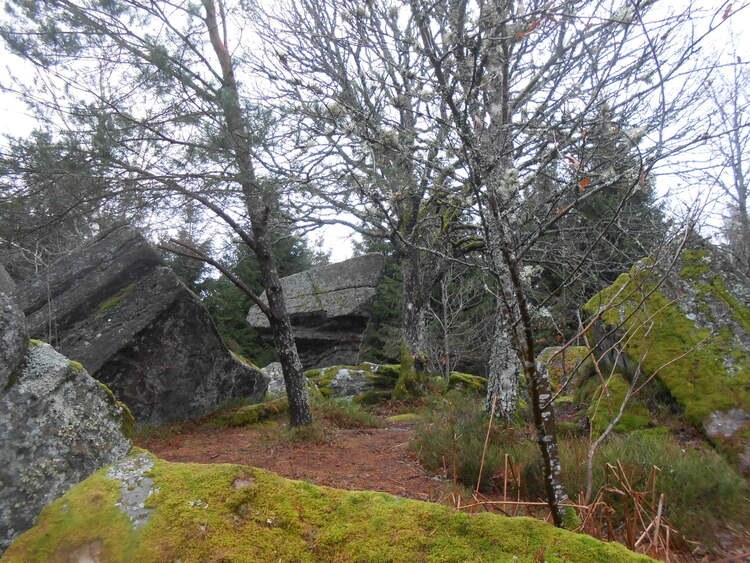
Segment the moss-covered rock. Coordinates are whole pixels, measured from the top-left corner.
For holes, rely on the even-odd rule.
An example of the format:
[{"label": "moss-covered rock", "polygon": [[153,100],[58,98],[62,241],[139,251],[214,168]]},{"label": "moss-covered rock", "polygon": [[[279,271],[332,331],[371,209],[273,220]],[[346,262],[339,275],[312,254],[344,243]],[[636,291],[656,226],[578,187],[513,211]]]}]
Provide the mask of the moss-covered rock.
[{"label": "moss-covered rock", "polygon": [[[581,390],[578,401],[589,404],[587,415],[595,436],[600,435],[609,425],[618,413],[628,391],[629,385],[626,379],[620,373],[615,373],[607,380],[606,385],[601,385],[597,378],[590,378],[587,383]],[[629,432],[645,428],[649,425],[651,418],[649,410],[635,397],[631,397],[619,421],[613,429],[620,432]]]},{"label": "moss-covered rock", "polygon": [[424,388],[429,378],[428,374],[423,370],[425,363],[421,357],[416,357],[412,355],[405,343],[402,342],[400,350],[400,362],[399,377],[394,388],[393,394],[393,398],[399,400],[403,400],[421,396],[424,392]]},{"label": "moss-covered rock", "polygon": [[108,388],[88,375],[78,363],[70,361],[47,344],[39,343],[28,348],[23,366],[14,384],[9,388],[0,390],[0,507],[0,554],[17,534],[31,527],[42,508],[99,468],[123,457],[130,450],[133,419],[127,407],[116,400]]},{"label": "moss-covered rock", "polygon": [[282,478],[268,471],[228,464],[206,465],[170,463],[140,452],[96,473],[44,509],[34,528],[19,537],[5,554],[7,562],[71,560],[128,561],[225,561],[246,562],[269,561],[404,561],[539,561],[607,562],[652,561],[615,543],[607,543],[556,528],[541,521],[528,518],[509,518],[490,513],[465,514],[446,506],[394,497],[383,493],[343,491]]},{"label": "moss-covered rock", "polygon": [[485,377],[453,371],[451,371],[448,382],[448,389],[461,389],[467,391],[474,391],[480,393],[485,393],[486,389],[487,381]]},{"label": "moss-covered rock", "polygon": [[289,407],[287,398],[279,398],[238,408],[228,411],[219,413],[211,417],[210,424],[220,427],[232,427],[245,426],[257,423],[277,414],[282,413],[287,411]]},{"label": "moss-covered rock", "polygon": [[586,346],[575,346],[561,347],[555,346],[543,349],[537,357],[537,361],[545,366],[553,388],[558,389],[562,386],[566,386],[566,391],[576,387],[578,383],[584,381],[593,374],[594,369],[593,360]]},{"label": "moss-covered rock", "polygon": [[364,363],[357,366],[342,365],[319,369],[309,370],[304,375],[317,386],[324,397],[350,397],[364,404],[372,404],[389,398],[398,378],[398,366]]},{"label": "moss-covered rock", "polygon": [[750,310],[746,304],[750,302],[750,290],[733,272],[732,268],[712,246],[700,242],[684,253],[675,269],[667,275],[664,284],[657,288],[657,282],[664,273],[651,267],[649,260],[638,262],[629,273],[621,275],[613,285],[593,297],[583,308],[590,314],[600,313],[605,330],[623,324],[616,337],[624,336],[626,357],[625,368],[631,370],[641,359],[644,376],[655,374],[683,410],[686,420],[702,429],[715,445],[746,471],[750,471]]}]

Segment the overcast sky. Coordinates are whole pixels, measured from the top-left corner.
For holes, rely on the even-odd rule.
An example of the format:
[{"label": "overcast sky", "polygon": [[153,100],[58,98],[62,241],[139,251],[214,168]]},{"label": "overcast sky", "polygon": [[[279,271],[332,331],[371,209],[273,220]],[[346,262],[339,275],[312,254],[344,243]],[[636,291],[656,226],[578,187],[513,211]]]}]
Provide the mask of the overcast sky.
[{"label": "overcast sky", "polygon": [[[0,134],[25,137],[34,129],[35,121],[24,104],[13,94],[5,90],[12,87],[13,81],[12,77],[33,80],[34,73],[25,69],[25,63],[5,50],[4,45],[0,41],[0,59],[2,63],[0,70]],[[735,35],[735,46],[743,61],[750,61],[750,9],[744,9],[730,18],[730,26],[715,34],[712,44],[717,51],[731,48],[728,38]],[[339,261],[351,256],[351,232],[346,227],[327,227],[318,232],[324,242],[324,248],[330,252],[333,261]],[[700,186],[681,192],[678,197],[691,200],[700,194],[705,197],[709,186]],[[699,3],[712,11],[723,9],[727,2],[705,0]],[[660,177],[657,188],[663,189],[667,186],[673,187],[681,184],[681,180]],[[671,8],[679,9],[680,5],[695,7],[697,3],[689,0],[678,0],[671,3]],[[734,7],[744,4],[746,2],[736,2]],[[0,138],[0,147],[4,141]]]}]

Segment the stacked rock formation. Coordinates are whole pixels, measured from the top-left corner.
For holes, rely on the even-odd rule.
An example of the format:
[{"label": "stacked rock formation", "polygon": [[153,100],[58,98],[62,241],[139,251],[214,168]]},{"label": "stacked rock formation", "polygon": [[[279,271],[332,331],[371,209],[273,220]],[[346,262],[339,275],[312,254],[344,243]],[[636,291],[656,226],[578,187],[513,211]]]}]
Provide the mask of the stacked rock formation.
[{"label": "stacked rock formation", "polygon": [[255,368],[230,353],[225,347],[207,311],[196,297],[163,262],[157,251],[134,228],[122,227],[102,234],[90,244],[56,262],[33,279],[25,282],[19,297],[32,336],[51,342],[63,353],[79,362],[95,377],[109,386],[118,398],[128,405],[139,423],[155,423],[193,418],[208,413],[232,398],[243,397],[252,402],[261,400],[266,390],[266,378]]},{"label": "stacked rock formation", "polygon": [[[370,312],[384,268],[384,257],[379,254],[368,254],[341,262],[311,269],[282,279],[282,288],[293,325],[299,355],[305,369],[316,368],[342,364],[355,365],[359,364],[362,339],[370,317]],[[269,337],[269,322],[256,305],[248,313],[247,322]],[[260,297],[265,301],[265,293]]]}]

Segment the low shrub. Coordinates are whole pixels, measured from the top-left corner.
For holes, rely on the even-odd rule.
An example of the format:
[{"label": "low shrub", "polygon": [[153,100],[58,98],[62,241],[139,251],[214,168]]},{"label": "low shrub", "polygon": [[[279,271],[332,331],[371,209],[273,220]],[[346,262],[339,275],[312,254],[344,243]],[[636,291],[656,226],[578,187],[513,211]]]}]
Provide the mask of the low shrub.
[{"label": "low shrub", "polygon": [[[484,404],[481,397],[451,390],[443,396],[432,396],[427,406],[422,409],[415,430],[415,437],[412,446],[422,464],[431,470],[444,470],[447,476],[468,487],[475,487],[477,483],[489,418],[484,409]],[[510,435],[494,421],[490,429],[490,434],[481,477],[480,490],[486,491],[492,488],[492,477],[502,466],[504,459],[504,451],[512,447],[508,442]]]},{"label": "low shrub", "polygon": [[315,415],[324,419],[340,428],[370,428],[382,426],[382,421],[376,416],[367,411],[358,403],[342,398],[326,398],[316,401],[314,407]]},{"label": "low shrub", "polygon": [[281,431],[278,438],[280,442],[323,444],[331,441],[333,433],[330,424],[325,421],[315,420],[312,424],[301,426],[297,426],[287,427]]},{"label": "low shrub", "polygon": [[[607,464],[621,464],[633,490],[647,489],[653,466],[658,468],[655,482],[657,497],[661,493],[665,495],[664,514],[674,527],[689,539],[699,540],[709,545],[715,541],[715,530],[724,522],[750,523],[750,511],[747,506],[748,484],[721,455],[712,450],[685,446],[676,440],[666,428],[657,428],[610,436],[600,447],[594,458],[593,484],[595,493],[607,484],[613,485],[606,469]],[[572,499],[585,490],[585,470],[588,440],[574,437],[560,440],[560,450],[564,487]],[[539,457],[532,460],[524,460],[524,472],[528,493],[539,497],[543,496],[543,482]],[[618,495],[609,495],[607,500],[620,515],[624,508],[617,503]]]}]

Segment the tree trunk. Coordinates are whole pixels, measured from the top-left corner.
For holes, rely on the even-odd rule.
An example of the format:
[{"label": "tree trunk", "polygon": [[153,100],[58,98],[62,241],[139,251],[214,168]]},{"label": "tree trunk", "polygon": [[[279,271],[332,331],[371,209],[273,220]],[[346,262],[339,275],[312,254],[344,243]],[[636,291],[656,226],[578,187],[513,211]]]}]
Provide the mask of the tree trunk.
[{"label": "tree trunk", "polygon": [[745,190],[741,190],[738,209],[741,235],[740,236],[741,241],[740,246],[739,253],[742,266],[749,275],[750,273],[750,218],[748,215],[747,198],[747,194]]},{"label": "tree trunk", "polygon": [[496,400],[495,411],[496,415],[510,422],[517,411],[518,401],[519,373],[519,364],[518,359],[511,336],[503,319],[502,311],[498,311],[496,319],[489,364],[486,401],[487,409],[490,413],[493,404]]},{"label": "tree trunk", "polygon": [[400,373],[393,392],[393,398],[400,400],[415,397],[423,394],[426,375],[425,338],[426,312],[426,292],[419,259],[418,251],[410,248],[407,253],[403,255],[401,262],[402,276],[401,317]]},{"label": "tree trunk", "polygon": [[427,289],[425,288],[417,251],[411,250],[401,261],[401,267],[403,280],[401,300],[401,330],[403,343],[413,357],[424,356],[425,350],[426,315],[426,298]]},{"label": "tree trunk", "polygon": [[233,62],[229,51],[220,34],[214,0],[202,0],[206,13],[206,23],[211,43],[222,70],[222,94],[221,106],[226,124],[228,136],[231,140],[238,172],[238,180],[241,185],[253,232],[252,248],[258,260],[268,301],[268,318],[275,344],[278,350],[290,409],[290,422],[292,426],[312,424],[312,415],[306,388],[306,384],[281,286],[280,279],[269,235],[268,219],[270,210],[264,199],[261,187],[256,178],[247,128],[239,98],[239,92],[234,72]]}]

